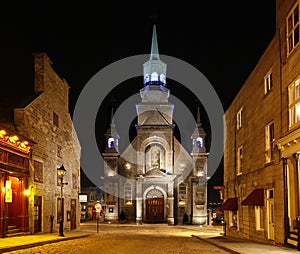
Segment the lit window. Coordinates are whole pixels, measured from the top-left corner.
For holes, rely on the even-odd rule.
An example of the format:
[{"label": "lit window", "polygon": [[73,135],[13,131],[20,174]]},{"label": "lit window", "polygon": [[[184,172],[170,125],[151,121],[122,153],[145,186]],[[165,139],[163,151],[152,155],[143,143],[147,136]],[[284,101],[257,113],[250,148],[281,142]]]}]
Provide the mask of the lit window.
[{"label": "lit window", "polygon": [[265,94],[266,94],[272,90],[273,82],[273,77],[272,72],[270,72],[265,76],[264,80],[265,86]]},{"label": "lit window", "polygon": [[151,75],[151,81],[158,81],[158,76],[157,72],[153,72]]},{"label": "lit window", "polygon": [[240,129],[242,126],[242,108],[238,111],[237,116],[237,129]]},{"label": "lit window", "polygon": [[297,2],[297,3],[292,9],[288,15],[286,20],[287,30],[287,42],[288,40],[287,47],[288,47],[287,52],[290,53],[298,44],[300,40],[300,32],[299,11],[299,2]]},{"label": "lit window", "polygon": [[160,76],[160,80],[164,85],[166,83],[166,79],[165,75],[161,74]]},{"label": "lit window", "polygon": [[288,93],[289,111],[289,127],[292,127],[300,122],[300,79],[299,77],[296,81],[289,85],[288,89]]},{"label": "lit window", "polygon": [[132,190],[131,185],[130,183],[126,183],[124,186],[124,196],[125,204],[128,205],[132,205]]},{"label": "lit window", "polygon": [[111,149],[115,147],[114,142],[114,137],[113,139],[112,137],[108,139],[108,148],[112,148]]},{"label": "lit window", "polygon": [[202,148],[203,146],[203,141],[202,137],[198,137],[196,140],[197,148]]},{"label": "lit window", "polygon": [[274,132],[274,124],[273,122],[268,124],[265,127],[265,153],[266,161],[267,163],[272,161],[274,158],[275,141]]},{"label": "lit window", "polygon": [[151,150],[151,167],[154,168],[160,168],[160,152],[158,148],[155,148]]},{"label": "lit window", "polygon": [[236,210],[232,211],[229,211],[229,225],[230,227],[234,227],[238,228],[238,215]]},{"label": "lit window", "polygon": [[255,218],[256,230],[263,230],[264,227],[263,222],[264,221],[263,218],[263,210],[261,206],[255,206]]},{"label": "lit window", "polygon": [[240,174],[242,174],[242,167],[243,151],[243,146],[239,146],[241,147],[238,147],[237,154],[237,172],[238,176]]},{"label": "lit window", "polygon": [[187,193],[186,188],[186,184],[182,183],[179,185],[178,198],[178,204],[181,205],[186,205],[186,197]]}]

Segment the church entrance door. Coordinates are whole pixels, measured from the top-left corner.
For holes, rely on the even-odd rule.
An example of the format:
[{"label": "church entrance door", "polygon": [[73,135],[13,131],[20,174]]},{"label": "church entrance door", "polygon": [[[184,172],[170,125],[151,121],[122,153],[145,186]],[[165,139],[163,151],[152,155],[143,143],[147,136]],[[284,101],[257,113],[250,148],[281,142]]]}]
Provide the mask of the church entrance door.
[{"label": "church entrance door", "polygon": [[163,197],[161,198],[150,198],[146,199],[146,218],[147,222],[152,223],[164,222],[164,199]]}]

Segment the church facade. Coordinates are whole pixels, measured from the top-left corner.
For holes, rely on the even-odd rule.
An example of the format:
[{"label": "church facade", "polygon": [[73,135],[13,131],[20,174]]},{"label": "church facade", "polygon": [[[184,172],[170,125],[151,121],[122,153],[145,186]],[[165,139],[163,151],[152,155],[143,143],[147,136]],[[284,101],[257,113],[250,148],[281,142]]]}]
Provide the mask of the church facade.
[{"label": "church facade", "polygon": [[168,101],[170,91],[166,86],[166,64],[160,60],[157,43],[156,27],[154,25],[153,32],[150,59],[143,64],[144,86],[140,91],[141,102],[136,105],[137,117],[136,129],[137,135],[128,147],[120,155],[119,150],[119,136],[113,118],[113,111],[110,126],[105,135],[106,144],[105,150],[102,154],[104,161],[104,197],[105,221],[112,221],[119,220],[120,213],[125,214],[125,218],[138,224],[145,223],[166,223],[170,225],[185,223],[203,225],[207,224],[207,163],[208,153],[206,152],[205,139],[206,134],[201,124],[199,108],[197,113],[195,131],[191,134],[192,152],[187,152],[174,135],[173,109],[175,105]]}]

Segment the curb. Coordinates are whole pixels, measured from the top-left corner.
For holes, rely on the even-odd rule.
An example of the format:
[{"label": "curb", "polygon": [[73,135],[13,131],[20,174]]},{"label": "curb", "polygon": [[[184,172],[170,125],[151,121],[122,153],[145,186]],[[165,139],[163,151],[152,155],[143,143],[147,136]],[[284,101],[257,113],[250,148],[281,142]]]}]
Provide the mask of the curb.
[{"label": "curb", "polygon": [[56,243],[54,242],[66,241],[81,238],[85,237],[90,236],[90,234],[86,234],[84,235],[76,236],[72,236],[64,238],[60,238],[56,239],[43,241],[34,243],[27,244],[15,246],[0,248],[0,253],[2,253],[19,250],[24,249],[41,246],[47,244]]},{"label": "curb", "polygon": [[211,241],[200,237],[195,235],[192,235],[192,237],[195,237],[200,240],[204,241],[217,247],[223,250],[229,252],[227,253],[236,254],[240,254],[242,253],[233,250],[229,248],[222,246]]}]

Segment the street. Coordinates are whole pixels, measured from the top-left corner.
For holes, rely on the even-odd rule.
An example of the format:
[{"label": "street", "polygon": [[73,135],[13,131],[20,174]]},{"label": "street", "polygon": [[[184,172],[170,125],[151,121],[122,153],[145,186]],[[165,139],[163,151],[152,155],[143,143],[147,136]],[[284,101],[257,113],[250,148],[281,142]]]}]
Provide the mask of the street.
[{"label": "street", "polygon": [[229,253],[211,244],[191,235],[204,235],[219,234],[218,232],[206,229],[203,230],[196,226],[195,227],[171,226],[159,224],[146,224],[142,225],[128,224],[100,224],[98,234],[96,223],[82,223],[80,229],[91,233],[88,237],[54,243],[32,248],[9,252],[5,253],[71,253],[77,254],[86,253],[90,254],[94,253],[119,254],[133,253],[146,254],[176,254],[225,253]]}]

